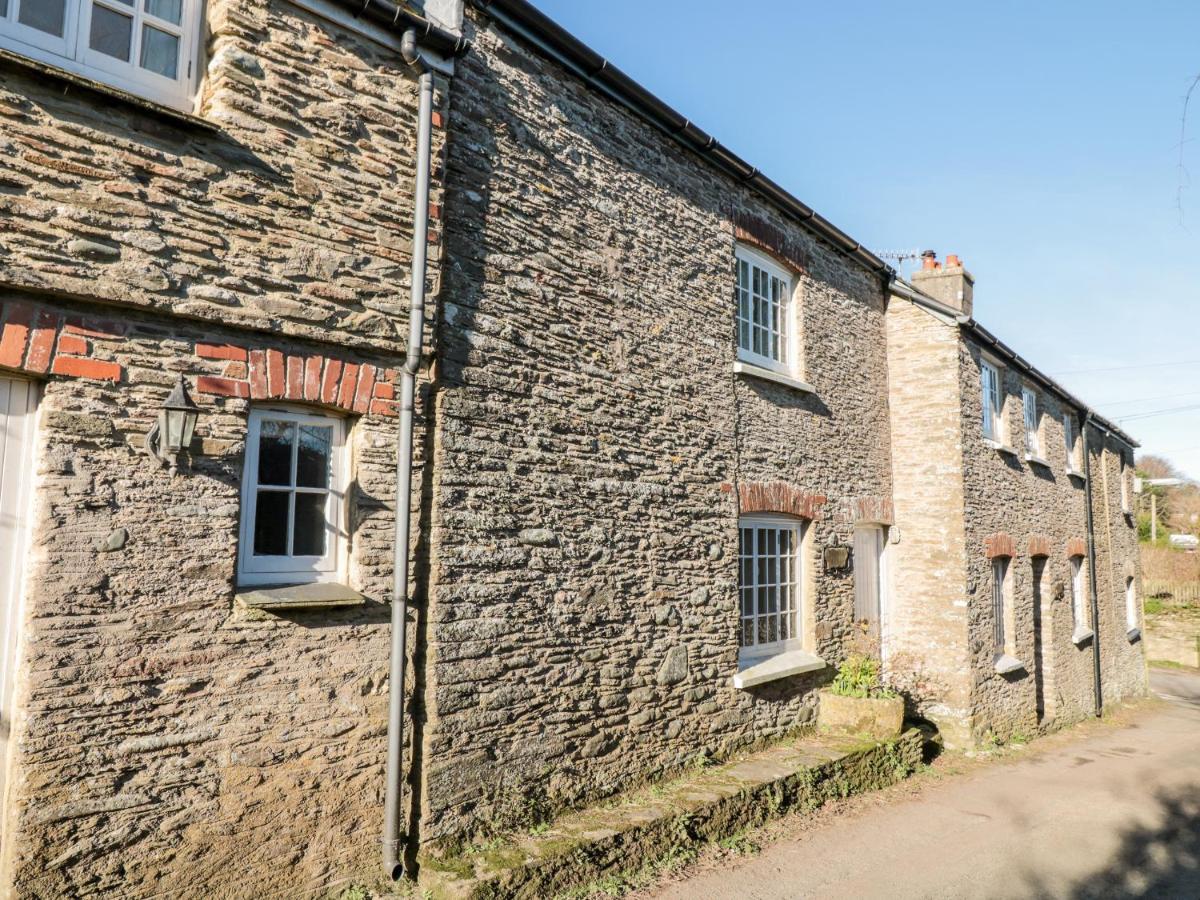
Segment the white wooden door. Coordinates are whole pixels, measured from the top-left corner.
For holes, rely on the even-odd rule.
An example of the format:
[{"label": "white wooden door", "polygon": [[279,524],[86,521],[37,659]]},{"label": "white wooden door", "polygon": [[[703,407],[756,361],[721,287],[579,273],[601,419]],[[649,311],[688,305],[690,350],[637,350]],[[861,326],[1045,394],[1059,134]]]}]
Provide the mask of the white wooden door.
[{"label": "white wooden door", "polygon": [[29,381],[0,376],[0,801],[4,796],[12,711],[13,684],[15,679],[19,644],[17,639],[21,618],[21,595],[26,547],[26,525],[33,472],[32,453],[38,385]]},{"label": "white wooden door", "polygon": [[854,536],[854,555],[855,621],[868,625],[868,630],[876,640],[882,640],[882,622],[885,612],[884,594],[886,581],[884,569],[886,541],[884,528],[876,525],[857,526]]}]

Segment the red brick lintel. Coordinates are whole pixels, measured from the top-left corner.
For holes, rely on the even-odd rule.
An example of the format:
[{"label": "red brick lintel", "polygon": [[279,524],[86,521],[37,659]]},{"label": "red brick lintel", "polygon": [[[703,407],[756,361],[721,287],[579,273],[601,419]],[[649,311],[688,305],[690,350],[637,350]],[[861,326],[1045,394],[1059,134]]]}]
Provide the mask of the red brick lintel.
[{"label": "red brick lintel", "polygon": [[734,236],[736,240],[766,252],[798,272],[807,270],[809,265],[808,256],[804,249],[788,236],[783,229],[759,217],[736,209],[731,214]]},{"label": "red brick lintel", "polygon": [[61,314],[31,303],[7,299],[0,303],[0,367],[40,375],[53,375],[113,382],[122,381],[123,369],[119,363],[110,359],[95,359],[96,342],[119,340],[124,336],[124,329],[114,323]]},{"label": "red brick lintel", "polygon": [[[739,513],[744,514],[759,512],[787,514],[810,520],[820,519],[821,509],[828,499],[823,495],[807,493],[796,487],[785,482],[750,482],[738,484]],[[722,490],[727,490],[723,484]],[[727,492],[732,492],[732,486]]]},{"label": "red brick lintel", "polygon": [[1032,534],[1029,538],[1029,555],[1031,558],[1036,557],[1048,557],[1051,553],[1052,541],[1049,536],[1038,534]]},{"label": "red brick lintel", "polygon": [[[397,374],[396,369],[351,363],[324,356],[255,349],[228,344],[199,341],[192,347],[200,368],[193,385],[198,394],[256,400],[281,399],[303,403],[314,402],[360,414],[397,416],[393,385]],[[118,323],[57,312],[33,303],[6,299],[0,302],[0,367],[34,374],[70,377],[118,383],[125,377],[122,364],[110,358],[95,358],[98,348],[105,357],[125,338],[127,327]]]},{"label": "red brick lintel", "polygon": [[998,557],[1016,557],[1016,541],[1006,533],[997,533],[984,538],[985,556],[990,559]]}]

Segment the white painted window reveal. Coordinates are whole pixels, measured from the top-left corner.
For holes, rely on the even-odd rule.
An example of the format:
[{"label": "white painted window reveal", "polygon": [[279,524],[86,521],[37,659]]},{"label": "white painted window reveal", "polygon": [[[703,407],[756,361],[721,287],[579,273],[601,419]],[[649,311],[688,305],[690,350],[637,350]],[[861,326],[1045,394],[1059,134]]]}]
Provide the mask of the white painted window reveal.
[{"label": "white painted window reveal", "polygon": [[986,439],[999,443],[1003,443],[1001,420],[1002,409],[1000,387],[1000,377],[999,370],[991,363],[983,361],[981,367],[983,434]]},{"label": "white painted window reveal", "polygon": [[1074,627],[1077,632],[1087,628],[1087,620],[1084,602],[1084,573],[1082,557],[1076,556],[1069,560],[1071,576],[1070,585],[1073,622]]},{"label": "white painted window reveal", "polygon": [[309,412],[274,409],[252,410],[249,421],[242,495],[242,517],[238,582],[249,585],[284,584],[342,580],[346,538],[343,522],[346,485],[345,431],[343,419]]},{"label": "white painted window reveal", "polygon": [[202,0],[0,0],[0,47],[172,107],[189,111],[200,36]]},{"label": "white painted window reveal", "polygon": [[794,317],[791,280],[787,272],[765,256],[740,246],[736,251],[737,287],[736,323],[739,360],[786,374],[795,374]]},{"label": "white painted window reveal", "polygon": [[1078,471],[1076,459],[1076,450],[1073,418],[1070,413],[1065,413],[1062,420],[1066,459],[1066,467],[1068,472],[1073,472]]},{"label": "white painted window reveal", "polygon": [[1133,578],[1127,578],[1125,590],[1126,619],[1127,623],[1127,631],[1132,632],[1138,628],[1138,623],[1137,600],[1135,582]]},{"label": "white painted window reveal", "polygon": [[1037,405],[1037,395],[1031,388],[1025,387],[1022,391],[1022,399],[1026,444],[1026,450],[1033,457],[1041,457],[1039,430],[1039,417]]}]

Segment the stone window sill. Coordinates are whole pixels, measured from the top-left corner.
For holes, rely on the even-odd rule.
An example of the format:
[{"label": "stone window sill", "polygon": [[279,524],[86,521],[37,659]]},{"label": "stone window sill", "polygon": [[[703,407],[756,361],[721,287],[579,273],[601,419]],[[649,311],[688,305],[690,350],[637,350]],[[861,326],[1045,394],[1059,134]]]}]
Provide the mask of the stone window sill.
[{"label": "stone window sill", "polygon": [[1007,675],[1026,670],[1025,664],[1019,660],[1007,654],[1000,654],[995,657],[994,664],[995,671],[1002,675]]},{"label": "stone window sill", "polygon": [[161,103],[146,99],[130,92],[64,69],[45,63],[6,49],[0,49],[0,65],[30,70],[64,84],[122,103],[133,106],[144,112],[172,120],[177,124],[201,129],[209,132],[220,133],[220,128],[210,121]]},{"label": "stone window sill", "polygon": [[1126,634],[1129,642],[1134,643],[1140,639],[1141,635],[1140,627],[1135,627],[1128,630]]},{"label": "stone window sill", "polygon": [[782,652],[742,669],[733,678],[733,686],[738,689],[745,689],[761,684],[803,673],[821,670],[826,667],[825,661],[816,655],[800,650]]},{"label": "stone window sill", "polygon": [[984,439],[984,444],[999,452],[1017,458],[1021,455],[1012,447],[995,440],[989,439]]},{"label": "stone window sill", "polygon": [[241,591],[236,594],[237,601],[247,608],[268,611],[318,609],[340,607],[361,606],[366,604],[366,596],[343,585],[332,583],[309,583],[309,584],[257,587]]},{"label": "stone window sill", "polygon": [[1065,471],[1068,476],[1082,481],[1086,481],[1086,476],[1082,471],[1074,468],[1069,468]]},{"label": "stone window sill", "polygon": [[1026,461],[1037,465],[1049,470],[1051,467],[1049,462],[1043,458],[1034,454],[1026,452],[1025,457]]},{"label": "stone window sill", "polygon": [[1081,646],[1095,636],[1092,630],[1082,626],[1078,626],[1075,630],[1072,636],[1072,640],[1077,646]]},{"label": "stone window sill", "polygon": [[733,370],[735,374],[744,375],[781,384],[806,393],[815,393],[815,388],[810,384],[792,376],[746,362],[738,361],[733,363]]}]

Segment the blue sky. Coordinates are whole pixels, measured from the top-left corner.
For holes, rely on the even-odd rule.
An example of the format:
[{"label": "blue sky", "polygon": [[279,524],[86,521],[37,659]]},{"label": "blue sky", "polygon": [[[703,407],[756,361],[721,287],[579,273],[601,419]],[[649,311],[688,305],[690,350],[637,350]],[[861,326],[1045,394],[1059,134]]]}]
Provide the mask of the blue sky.
[{"label": "blue sky", "polygon": [[1195,404],[1198,408],[1122,422],[1148,452],[1161,453],[1200,478],[1200,88],[1196,91],[1185,159],[1193,177],[1178,211],[1180,121],[1184,94],[1200,68],[1200,2],[923,3],[744,0],[737,4],[712,0],[534,0],[537,5],[591,46],[865,245],[878,250],[932,249],[959,254],[976,278],[975,313],[990,330],[1113,419]]}]

